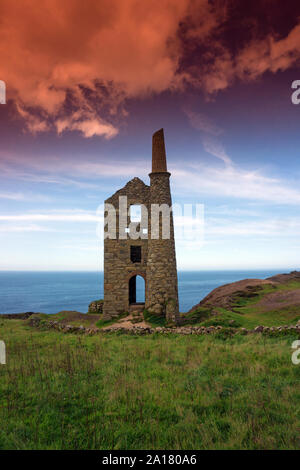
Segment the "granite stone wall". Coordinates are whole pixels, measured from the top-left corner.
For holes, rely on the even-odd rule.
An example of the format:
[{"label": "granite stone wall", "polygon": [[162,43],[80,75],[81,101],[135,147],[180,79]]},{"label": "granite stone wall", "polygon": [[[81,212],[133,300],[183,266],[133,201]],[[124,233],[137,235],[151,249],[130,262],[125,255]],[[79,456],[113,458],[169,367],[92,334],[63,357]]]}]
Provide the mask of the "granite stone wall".
[{"label": "granite stone wall", "polygon": [[[147,286],[146,307],[150,313],[165,316],[169,322],[177,323],[179,318],[178,299],[178,287],[173,220],[173,215],[170,210],[170,219],[165,218],[165,223],[169,225],[170,234],[169,238],[163,239],[163,218],[160,214],[159,221],[159,232],[155,234],[151,223],[150,232],[151,236],[148,242]],[[169,179],[171,174],[167,172],[152,172],[150,175],[150,196],[151,204],[161,205],[165,204],[167,208],[171,208],[172,204]],[[152,208],[152,220],[153,218],[153,206]]]},{"label": "granite stone wall", "polygon": [[[132,277],[140,274],[145,279],[145,306],[152,314],[166,317],[169,323],[178,323],[179,319],[178,300],[178,288],[173,219],[173,215],[170,211],[172,204],[169,179],[171,175],[167,171],[165,146],[163,130],[161,129],[153,135],[152,158],[152,171],[150,175],[150,186],[145,185],[138,177],[133,179],[111,197],[105,201],[107,209],[108,204],[112,205],[116,213],[115,239],[109,237],[104,231],[104,298],[103,313],[104,319],[112,319],[129,310],[130,303],[129,294],[129,284]],[[128,230],[130,221],[128,215],[121,230],[119,226],[119,221],[124,222],[121,209],[123,203],[129,215],[130,205],[144,205],[148,214],[143,213],[141,222],[133,224],[129,235]],[[141,246],[141,261],[133,262],[130,256],[131,246]],[[166,209],[167,217],[162,217],[161,209]],[[159,222],[155,227],[153,223],[155,219]],[[125,195],[128,201],[123,201]]]},{"label": "granite stone wall", "polygon": [[[144,204],[149,210],[149,204],[150,188],[138,178],[134,178],[123,188],[118,191],[111,197],[105,201],[105,203],[112,204],[116,211],[116,239],[104,238],[104,296],[103,319],[112,319],[129,310],[129,281],[132,276],[137,275],[141,275],[146,280],[146,273],[148,249],[148,242],[147,238],[139,238],[135,240],[129,238],[129,233],[120,233],[119,228],[119,198],[123,196],[127,196],[127,211],[129,215],[129,206]],[[130,247],[136,245],[141,246],[141,262],[137,263],[133,263],[130,258]],[[132,224],[137,232],[142,229],[141,224]],[[127,220],[127,227],[129,227],[130,220],[128,215]],[[148,220],[145,228],[148,230]],[[143,234],[143,236],[148,236],[148,234]]]}]

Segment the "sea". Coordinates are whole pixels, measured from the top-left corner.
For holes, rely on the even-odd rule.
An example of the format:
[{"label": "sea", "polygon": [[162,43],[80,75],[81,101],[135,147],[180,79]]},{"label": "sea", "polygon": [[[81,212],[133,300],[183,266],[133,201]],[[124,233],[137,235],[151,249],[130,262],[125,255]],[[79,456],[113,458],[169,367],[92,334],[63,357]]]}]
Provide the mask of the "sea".
[{"label": "sea", "polygon": [[[89,303],[94,300],[103,298],[103,272],[56,272],[0,271],[0,313],[40,312],[47,313],[56,313],[62,310],[75,310],[83,313],[87,312]],[[263,279],[282,272],[289,272],[290,270],[272,270],[214,271],[178,271],[178,280],[180,311],[185,313],[215,288],[225,284],[248,278],[258,278]],[[144,301],[144,281],[140,276],[137,280],[137,301]]]}]

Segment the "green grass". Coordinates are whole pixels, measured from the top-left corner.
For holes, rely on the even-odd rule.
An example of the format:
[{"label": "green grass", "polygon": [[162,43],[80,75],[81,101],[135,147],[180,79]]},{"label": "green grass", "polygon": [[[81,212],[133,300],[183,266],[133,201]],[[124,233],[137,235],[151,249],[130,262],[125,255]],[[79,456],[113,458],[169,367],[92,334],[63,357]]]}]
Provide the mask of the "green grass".
[{"label": "green grass", "polygon": [[191,312],[189,312],[185,314],[181,314],[181,323],[184,325],[193,325],[198,324],[209,318],[211,314],[211,309],[204,307],[198,307],[197,309]]},{"label": "green grass", "polygon": [[[76,318],[76,314],[81,313],[74,311],[62,311],[56,314],[45,314],[41,313],[35,314],[30,317],[31,319],[38,318],[44,321],[60,321],[64,320],[64,323],[68,324],[72,326],[83,326],[87,328],[95,326],[98,328],[101,328],[112,325],[128,315],[128,311],[123,313],[111,320],[104,320],[102,314],[93,313],[91,314],[79,314],[82,316],[78,319]],[[95,321],[95,317],[97,318],[98,315],[99,320]],[[74,313],[75,314],[75,320],[74,317]]]},{"label": "green grass", "polygon": [[125,312],[116,317],[111,320],[105,320],[102,318],[102,314],[100,319],[96,322],[96,326],[97,328],[101,328],[109,326],[115,323],[119,320],[128,316],[128,312]]},{"label": "green grass", "polygon": [[300,281],[298,280],[293,280],[286,283],[285,283],[278,285],[278,289],[281,290],[287,290],[300,289]]},{"label": "green grass", "polygon": [[267,294],[274,292],[279,289],[273,285],[269,284],[265,284],[267,285],[248,287],[248,291],[244,291],[240,293],[238,291],[233,297],[232,308],[237,308],[242,307],[247,305],[251,305],[255,304],[260,300]]},{"label": "green grass", "polygon": [[115,319],[113,320],[105,320],[101,319],[96,322],[96,326],[97,328],[101,328],[109,326],[115,323],[116,320]]},{"label": "green grass", "polygon": [[160,316],[152,314],[146,309],[143,312],[143,316],[145,321],[149,323],[152,327],[165,327],[166,325],[166,320],[165,316]]},{"label": "green grass", "polygon": [[300,367],[291,364],[291,345],[294,335],[281,338],[270,338],[259,335],[237,336],[224,340],[224,336],[162,335],[137,336],[109,334],[88,337],[83,335],[65,334],[52,330],[41,330],[30,327],[24,320],[1,320],[0,337],[6,342],[8,364],[0,366],[0,449],[294,449],[299,448],[299,411],[300,393],[299,389]]},{"label": "green grass", "polygon": [[193,312],[181,315],[185,324],[192,324],[205,326],[218,325],[225,326],[242,327],[252,329],[259,325],[270,326],[278,326],[288,324],[295,324],[300,318],[300,310],[299,306],[279,307],[266,313],[258,303],[265,295],[274,292],[284,290],[291,290],[300,289],[300,281],[291,281],[291,282],[274,286],[269,284],[263,286],[255,287],[248,292],[237,293],[233,296],[231,307],[227,309],[223,308],[203,307],[199,307]]},{"label": "green grass", "polygon": [[288,325],[295,324],[300,318],[299,307],[286,307],[279,310],[275,310],[263,313],[260,312],[255,309],[248,309],[247,313],[243,312],[239,313],[220,308],[216,309],[218,311],[218,315],[210,317],[206,320],[197,323],[197,325],[206,326],[215,326],[220,325],[226,327],[243,327],[248,329],[252,329],[259,325],[269,326],[269,327],[273,326]]},{"label": "green grass", "polygon": [[[81,312],[71,311],[62,311],[56,314],[47,314],[41,313],[35,314],[30,317],[31,319],[38,318],[44,321],[57,321],[59,322],[63,320],[65,324],[68,324],[74,326],[83,326],[89,328],[95,324],[95,317],[99,314],[91,314],[93,315],[85,314],[80,314],[82,315],[80,319],[73,318],[73,314],[77,314]],[[101,318],[100,314],[98,318]]]}]

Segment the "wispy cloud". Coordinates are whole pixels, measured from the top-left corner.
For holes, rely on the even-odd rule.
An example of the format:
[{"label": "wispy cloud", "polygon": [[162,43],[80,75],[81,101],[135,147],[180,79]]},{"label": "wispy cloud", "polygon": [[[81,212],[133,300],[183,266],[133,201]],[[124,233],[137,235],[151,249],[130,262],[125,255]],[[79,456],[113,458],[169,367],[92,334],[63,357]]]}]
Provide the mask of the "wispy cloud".
[{"label": "wispy cloud", "polygon": [[27,194],[20,192],[1,192],[0,195],[0,199],[5,199],[15,201],[32,201],[47,202],[51,200],[48,196],[40,194],[34,193],[36,194],[29,193],[31,194]]},{"label": "wispy cloud", "polygon": [[206,220],[205,231],[205,236],[209,239],[216,236],[223,238],[224,237],[248,237],[252,238],[255,236],[260,238],[265,237],[273,238],[276,237],[286,237],[299,238],[300,232],[300,218],[286,217],[279,218],[274,217],[272,218],[268,217],[266,218],[262,218],[258,220],[246,220],[238,221],[230,219],[214,218],[209,218]]},{"label": "wispy cloud", "polygon": [[[183,164],[170,162],[170,170],[172,174],[172,181],[175,197],[184,194],[202,197],[201,203],[206,196],[210,196],[282,204],[298,205],[300,201],[300,190],[295,182],[285,180],[279,176],[267,175],[265,171],[258,167],[246,169],[235,163],[225,151],[218,139],[214,141],[214,136],[208,133],[210,128],[214,128],[214,124],[210,122],[209,126],[202,126],[207,132],[203,134],[203,144],[206,149],[221,161],[222,165],[199,163]],[[37,159],[28,157],[25,161],[16,155],[2,155],[0,163],[2,175],[13,180],[19,179],[32,182],[62,185],[68,186],[72,185],[82,188],[99,191],[99,185],[100,181],[124,178],[130,179],[134,176],[138,176],[147,181],[147,175],[145,170],[150,160],[142,159],[138,161],[95,161],[91,160],[75,161],[70,158],[55,157],[47,159]],[[27,197],[33,200],[42,200],[48,196],[17,192],[7,193],[2,191],[2,196],[20,201]],[[204,121],[203,115],[200,122]]]},{"label": "wispy cloud", "polygon": [[208,208],[207,207],[205,211],[206,215],[216,216],[229,216],[234,218],[239,217],[245,217],[249,218],[255,217],[264,216],[264,214],[261,210],[247,207],[253,204],[249,203],[248,203],[246,207],[241,206],[239,207],[233,207],[226,205],[222,205]]},{"label": "wispy cloud", "polygon": [[202,140],[205,151],[215,157],[221,160],[228,166],[232,165],[233,163],[231,159],[226,152],[221,142],[214,139],[209,136],[204,136]]},{"label": "wispy cloud", "polygon": [[67,117],[62,119],[57,119],[55,124],[59,135],[65,131],[72,131],[76,130],[82,133],[83,136],[87,138],[95,136],[102,136],[108,139],[115,137],[118,133],[118,129],[111,124],[105,122],[95,115],[97,114],[91,112],[87,113],[78,112],[75,114],[74,112],[71,117]]},{"label": "wispy cloud", "polygon": [[[2,176],[5,176],[6,179],[19,180],[27,182],[39,183],[52,184],[66,186],[74,186],[80,188],[95,189],[99,186],[94,183],[57,174],[51,172],[47,172],[33,171],[35,170],[29,171],[21,167],[16,169],[15,167],[9,166],[5,166],[2,161],[1,169],[2,171]],[[49,196],[39,195],[35,194],[32,198],[32,200],[49,200]],[[23,199],[26,199],[25,195]]]},{"label": "wispy cloud", "polygon": [[281,204],[299,205],[300,201],[300,191],[297,186],[293,187],[289,182],[276,177],[265,176],[260,170],[252,171],[243,169],[236,166],[210,167],[199,164],[194,164],[184,169],[180,168],[177,175],[176,168],[173,172],[174,188],[180,194],[183,190],[185,194],[201,196],[201,203],[206,196],[225,197],[230,198],[243,199],[255,201],[262,201],[270,203]]},{"label": "wispy cloud", "polygon": [[32,232],[55,232],[56,230],[52,228],[47,227],[34,224],[22,225],[15,225],[9,224],[11,225],[4,224],[0,224],[0,233],[10,233],[15,232],[19,233]]},{"label": "wispy cloud", "polygon": [[23,201],[25,198],[23,193],[0,193],[0,198],[3,199],[7,199],[17,201]]},{"label": "wispy cloud", "polygon": [[99,222],[103,221],[103,216],[92,211],[77,210],[63,211],[58,210],[45,213],[36,213],[14,214],[5,214],[0,215],[0,221],[12,221],[16,222],[21,221],[29,221],[33,222],[37,221],[42,222]]},{"label": "wispy cloud", "polygon": [[225,150],[220,138],[223,130],[204,114],[185,109],[185,112],[192,126],[200,132],[204,150],[224,163],[224,167],[206,166],[203,164],[194,164],[179,173],[177,178],[175,173],[176,183],[180,187],[187,185],[189,191],[195,193],[238,198],[253,200],[258,200],[271,202],[279,204],[299,204],[300,200],[300,192],[297,186],[293,188],[289,183],[277,178],[264,175],[259,168],[252,170],[246,170],[236,165]]},{"label": "wispy cloud", "polygon": [[92,181],[101,178],[114,178],[140,176],[147,176],[147,171],[145,170],[149,165],[149,159],[127,162],[118,161],[102,157],[103,161],[97,161],[81,159],[80,161],[74,161],[73,159],[60,156],[52,156],[47,159],[43,158],[34,158],[29,156],[25,159],[21,156],[16,154],[0,152],[1,159],[0,165],[2,176],[15,180],[29,181],[39,183],[54,184],[68,186],[75,186],[80,188],[93,189],[99,189],[99,184]]},{"label": "wispy cloud", "polygon": [[[222,38],[214,37],[209,44],[205,44],[209,52],[203,57],[209,57],[209,60],[205,63],[192,64],[186,72],[194,85],[200,87],[209,95],[213,95],[220,91],[228,88],[237,80],[245,82],[254,81],[260,78],[264,73],[268,72],[275,73],[279,71],[284,71],[296,65],[300,57],[299,43],[300,33],[300,25],[298,19],[298,24],[293,27],[285,37],[275,36],[274,33],[266,33],[263,30],[257,37],[253,36],[234,52],[222,40]],[[197,39],[202,42],[201,34]]]},{"label": "wispy cloud", "polygon": [[103,246],[98,243],[95,243],[95,240],[88,242],[88,244],[84,245],[83,245],[79,243],[75,244],[65,244],[60,247],[60,248],[70,250],[78,253],[79,252],[91,252],[95,253],[95,255],[99,256],[103,251]]},{"label": "wispy cloud", "polygon": [[200,132],[201,137],[204,149],[208,153],[217,158],[221,160],[227,165],[232,165],[232,161],[226,152],[223,145],[218,137],[224,132],[222,128],[215,124],[214,121],[207,116],[205,114],[193,111],[188,108],[184,108],[184,111],[188,118],[191,126]]},{"label": "wispy cloud", "polygon": [[188,118],[192,127],[206,134],[217,136],[221,135],[224,132],[222,128],[215,124],[215,122],[203,113],[197,112],[194,111],[187,107],[186,108],[185,106],[184,111]]}]

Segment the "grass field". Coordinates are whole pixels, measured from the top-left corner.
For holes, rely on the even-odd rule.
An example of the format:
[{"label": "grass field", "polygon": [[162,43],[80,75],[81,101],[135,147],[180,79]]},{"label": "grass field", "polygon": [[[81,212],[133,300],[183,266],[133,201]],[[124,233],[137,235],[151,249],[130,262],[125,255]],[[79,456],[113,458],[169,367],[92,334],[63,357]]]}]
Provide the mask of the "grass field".
[{"label": "grass field", "polygon": [[0,365],[0,449],[260,449],[294,449],[300,447],[299,435],[300,367],[291,363],[291,344],[295,336],[270,338],[259,335],[237,336],[225,340],[214,336],[151,335],[142,337],[125,335],[105,334],[92,337],[35,329],[20,320],[0,320],[0,337],[7,345],[7,365]]}]

